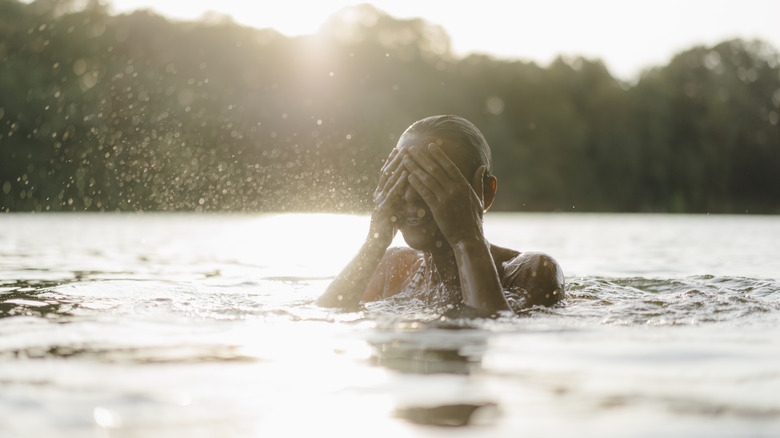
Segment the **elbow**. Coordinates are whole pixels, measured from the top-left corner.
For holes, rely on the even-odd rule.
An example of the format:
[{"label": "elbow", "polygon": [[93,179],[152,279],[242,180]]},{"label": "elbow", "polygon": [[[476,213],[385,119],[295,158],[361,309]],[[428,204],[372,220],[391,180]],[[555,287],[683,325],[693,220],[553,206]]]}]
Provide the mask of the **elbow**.
[{"label": "elbow", "polygon": [[562,269],[558,263],[553,258],[546,254],[539,254],[535,264],[536,265],[530,283],[530,288],[532,305],[538,305],[551,306],[563,300],[565,296],[565,281]]},{"label": "elbow", "polygon": [[330,297],[323,295],[318,298],[315,303],[319,306],[322,307],[326,307],[330,308],[333,307],[337,307],[337,305],[335,305],[334,300]]},{"label": "elbow", "polygon": [[517,284],[523,297],[522,308],[528,308],[538,305],[551,306],[563,300],[565,296],[565,282],[563,272],[557,261],[547,254],[539,252],[525,252],[515,261],[517,262],[515,274],[518,278]]},{"label": "elbow", "polygon": [[350,311],[359,310],[359,301],[347,300],[342,294],[331,294],[326,292],[316,300],[316,304],[321,307],[339,309]]}]

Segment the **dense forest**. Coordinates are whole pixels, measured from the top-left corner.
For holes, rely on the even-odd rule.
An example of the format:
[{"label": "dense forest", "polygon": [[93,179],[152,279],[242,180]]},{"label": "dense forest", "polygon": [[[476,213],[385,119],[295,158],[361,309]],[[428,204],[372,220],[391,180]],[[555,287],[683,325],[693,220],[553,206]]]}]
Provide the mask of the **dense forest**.
[{"label": "dense forest", "polygon": [[775,48],[761,41],[731,40],[709,47],[692,47],[628,83],[613,78],[601,60],[561,57],[547,66],[474,54],[464,58],[452,56],[445,30],[421,19],[399,20],[364,4],[334,14],[316,35],[288,38],[273,30],[242,27],[223,17],[206,17],[198,22],[174,22],[146,11],[114,16],[102,2],[0,0],[0,211],[367,211],[380,165],[408,124],[425,116],[444,113],[462,115],[481,127],[493,149],[496,174],[500,183],[495,209],[521,211],[573,211],[780,213],[780,56]]}]

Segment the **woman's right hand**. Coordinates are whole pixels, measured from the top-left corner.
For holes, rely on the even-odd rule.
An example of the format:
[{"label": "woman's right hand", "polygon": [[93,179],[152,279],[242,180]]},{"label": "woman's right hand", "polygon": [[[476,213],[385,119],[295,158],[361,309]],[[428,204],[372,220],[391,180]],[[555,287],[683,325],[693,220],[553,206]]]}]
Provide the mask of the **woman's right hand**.
[{"label": "woman's right hand", "polygon": [[378,185],[374,193],[373,208],[368,239],[371,243],[387,248],[392,241],[397,231],[398,212],[403,201],[402,197],[407,181],[408,172],[403,164],[403,159],[407,152],[396,148],[391,152],[381,170]]}]

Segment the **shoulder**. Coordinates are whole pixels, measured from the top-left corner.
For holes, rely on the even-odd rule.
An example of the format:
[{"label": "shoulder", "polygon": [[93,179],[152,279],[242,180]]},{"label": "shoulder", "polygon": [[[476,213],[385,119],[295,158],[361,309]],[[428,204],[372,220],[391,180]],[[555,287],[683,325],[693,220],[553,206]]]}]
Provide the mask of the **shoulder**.
[{"label": "shoulder", "polygon": [[406,247],[392,247],[387,249],[380,263],[398,267],[411,265],[416,263],[421,258],[421,254],[419,251]]},{"label": "shoulder", "polygon": [[500,276],[502,285],[506,291],[519,293],[525,297],[525,306],[529,307],[537,304],[546,305],[552,305],[563,299],[565,284],[563,271],[557,261],[547,253],[532,251],[520,252],[499,248],[498,257],[494,257]]},{"label": "shoulder", "polygon": [[391,290],[397,289],[412,273],[418,269],[422,259],[422,252],[406,247],[391,247],[386,252],[380,263],[379,269],[384,272],[387,280],[386,285],[386,294]]},{"label": "shoulder", "polygon": [[363,296],[363,301],[371,301],[389,297],[399,292],[404,282],[418,266],[422,256],[420,252],[407,247],[392,247],[387,249],[371,278]]}]

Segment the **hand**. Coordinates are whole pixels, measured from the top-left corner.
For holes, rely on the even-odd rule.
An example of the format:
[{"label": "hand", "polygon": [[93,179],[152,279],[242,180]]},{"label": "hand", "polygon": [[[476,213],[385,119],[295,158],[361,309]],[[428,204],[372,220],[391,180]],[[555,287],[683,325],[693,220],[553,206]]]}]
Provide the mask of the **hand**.
[{"label": "hand", "polygon": [[408,174],[403,165],[403,159],[407,153],[394,148],[381,170],[378,185],[375,191],[370,229],[368,239],[372,242],[386,247],[390,245],[397,230],[396,223],[398,219],[398,211],[402,201],[402,197]]},{"label": "hand", "polygon": [[477,187],[473,188],[467,179],[437,144],[431,143],[425,148],[410,148],[409,157],[403,161],[410,174],[408,181],[428,206],[442,234],[454,249],[458,243],[477,240],[484,241],[481,219],[484,205],[477,193],[483,193],[484,164],[478,169],[479,177],[475,179]]}]

